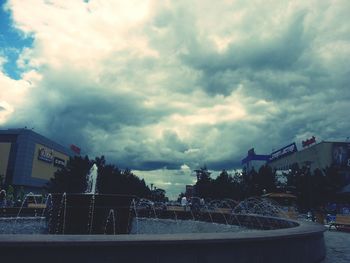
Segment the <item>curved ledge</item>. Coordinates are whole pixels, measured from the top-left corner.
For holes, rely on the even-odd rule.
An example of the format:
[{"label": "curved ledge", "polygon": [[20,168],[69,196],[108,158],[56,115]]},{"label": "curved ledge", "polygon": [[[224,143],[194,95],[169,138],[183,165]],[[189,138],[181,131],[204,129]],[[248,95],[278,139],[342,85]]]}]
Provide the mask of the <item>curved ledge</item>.
[{"label": "curved ledge", "polygon": [[[325,228],[318,224],[305,222],[289,221],[298,225],[295,227],[272,230],[251,230],[242,232],[226,233],[167,234],[147,235],[27,235],[0,235],[0,253],[2,259],[27,261],[31,260],[47,262],[116,262],[166,262],[213,262],[217,263],[230,262],[292,262],[320,262],[325,256],[325,247],[323,235]],[[60,255],[57,259],[54,255]]]}]

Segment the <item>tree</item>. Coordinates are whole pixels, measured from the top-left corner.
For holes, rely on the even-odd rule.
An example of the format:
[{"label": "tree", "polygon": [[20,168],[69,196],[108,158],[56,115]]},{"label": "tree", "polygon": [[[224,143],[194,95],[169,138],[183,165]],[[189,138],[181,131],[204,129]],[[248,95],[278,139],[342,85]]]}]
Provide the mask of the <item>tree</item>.
[{"label": "tree", "polygon": [[70,159],[65,167],[63,167],[56,172],[54,176],[50,181],[48,185],[48,191],[58,193],[66,192],[67,193],[84,193],[87,186],[86,177],[94,162],[97,165],[98,169],[97,185],[98,193],[103,194],[122,194],[135,195],[139,197],[148,197],[150,194],[150,190],[143,179],[141,180],[128,169],[120,170],[117,166],[110,164],[106,164],[105,156],[97,157],[93,160],[90,160],[87,156],[84,158],[76,156]]},{"label": "tree", "polygon": [[219,176],[214,180],[213,181],[213,197],[216,199],[226,199],[224,198],[239,200],[243,198],[243,194],[241,185],[237,178],[240,176],[237,171],[234,176],[230,175],[225,169],[223,170],[222,170]]},{"label": "tree", "polygon": [[149,198],[153,201],[158,202],[165,202],[167,199],[165,195],[165,191],[166,192],[164,189],[158,188],[155,187],[151,192],[151,198]]},{"label": "tree", "polygon": [[199,169],[195,170],[197,179],[197,183],[199,181],[204,181],[208,182],[212,179],[210,177],[211,173],[208,170],[206,166],[204,166]]},{"label": "tree", "polygon": [[212,190],[212,178],[210,177],[211,173],[208,170],[206,166],[204,166],[197,170],[195,170],[197,178],[197,181],[194,187],[195,187],[195,191],[199,197],[206,198],[211,198],[213,197]]},{"label": "tree", "polygon": [[342,177],[338,167],[334,166],[329,166],[322,170],[325,176],[325,182],[327,190],[326,189],[328,199],[332,199],[338,190],[339,191],[344,185],[345,187],[345,181],[343,175]]},{"label": "tree", "polygon": [[64,193],[62,192],[71,193],[84,193],[87,186],[86,177],[90,169],[93,164],[93,161],[89,160],[88,155],[83,158],[79,156],[76,156],[68,160],[67,165],[57,170],[53,177],[49,182],[47,186],[49,192],[56,193]]},{"label": "tree", "polygon": [[264,189],[267,192],[272,192],[276,190],[275,174],[270,166],[266,165],[264,165],[260,167],[257,178],[257,186],[258,184],[257,190],[258,194],[262,195]]},{"label": "tree", "polygon": [[229,173],[225,170],[222,170],[220,174],[213,182],[213,194],[215,198],[223,199],[224,198],[229,198],[231,195],[232,187],[231,186],[233,179],[232,181],[232,176],[228,174]]},{"label": "tree", "polygon": [[296,163],[292,164],[289,174],[288,172],[287,174],[287,189],[291,190],[294,193],[296,193],[296,189],[297,181],[301,174],[301,170],[299,167],[298,163]]},{"label": "tree", "polygon": [[326,177],[320,169],[315,169],[312,176],[312,180],[311,183],[313,195],[313,200],[312,207],[316,207],[323,206],[327,201],[329,199],[327,186]]},{"label": "tree", "polygon": [[211,173],[208,170],[206,166],[205,166],[195,171],[198,179],[195,185],[195,191],[198,196],[203,198],[218,199],[225,199],[225,198],[238,200],[243,199],[244,195],[242,186],[244,186],[241,177],[242,177],[241,173],[236,172],[233,176],[223,169],[217,178],[213,179],[210,177]]},{"label": "tree", "polygon": [[258,173],[256,172],[254,168],[253,168],[249,171],[244,171],[243,174],[243,186],[245,198],[252,196],[261,195],[259,194],[258,179]]}]

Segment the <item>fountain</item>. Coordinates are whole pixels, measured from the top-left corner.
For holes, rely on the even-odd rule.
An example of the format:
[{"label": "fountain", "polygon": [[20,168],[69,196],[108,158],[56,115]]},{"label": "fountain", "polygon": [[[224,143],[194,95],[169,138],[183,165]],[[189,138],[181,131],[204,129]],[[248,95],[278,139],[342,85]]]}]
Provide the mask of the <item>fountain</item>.
[{"label": "fountain", "polygon": [[[263,199],[250,198],[227,210],[219,210],[217,206],[208,206],[202,210],[191,211],[162,209],[157,211],[154,206],[139,209],[136,197],[132,196],[97,194],[96,186],[98,170],[93,166],[89,173],[88,188],[84,194],[50,194],[49,206],[47,210],[49,234],[43,235],[0,235],[0,253],[2,260],[21,261],[37,259],[40,254],[40,261],[47,262],[75,262],[79,261],[94,262],[142,262],[236,262],[240,263],[247,262],[310,262],[314,263],[319,262],[325,257],[325,246],[323,236],[324,227],[314,223],[297,221],[286,218],[282,210]],[[52,258],[55,254],[60,254],[59,258]],[[17,252],[21,247],[21,253]]]},{"label": "fountain", "polygon": [[90,194],[96,194],[96,187],[98,172],[98,168],[96,164],[93,164],[93,165],[90,170],[88,174],[87,175],[87,188],[85,192],[85,193]]},{"label": "fountain", "polygon": [[[29,193],[24,196],[24,198],[19,208],[2,208],[0,211],[0,234],[17,234],[21,233],[30,234],[35,234],[37,233],[42,234],[47,233],[47,226],[44,215],[38,216],[40,209],[32,209],[25,207],[25,205],[30,197],[36,196],[32,193]],[[36,200],[34,198],[35,204],[37,204]]]},{"label": "fountain", "polygon": [[[60,211],[60,218],[65,217],[65,226],[62,235],[0,235],[0,252],[2,259],[7,260],[21,261],[35,259],[39,253],[41,261],[58,261],[74,262],[78,261],[97,262],[111,262],[117,260],[123,262],[234,262],[242,263],[247,262],[320,262],[325,256],[325,246],[323,236],[324,227],[314,223],[291,220],[278,213],[279,209],[274,207],[265,200],[261,199],[248,199],[233,208],[233,213],[226,213],[227,223],[219,224],[216,219],[222,218],[222,212],[210,211],[214,223],[208,222],[208,218],[196,217],[196,220],[186,220],[192,217],[188,211],[159,211],[156,219],[152,212],[146,212],[142,209],[138,210],[136,202],[131,199],[127,199],[130,203],[127,212],[135,211],[131,214],[138,215],[131,220],[130,235],[121,234],[118,230],[120,217],[125,211],[118,212],[118,206],[113,205],[117,210],[105,205],[102,211],[101,232],[95,227],[99,224],[96,220],[100,213],[99,209],[105,202],[104,198],[99,199],[99,195],[84,194],[79,196],[79,202],[82,195],[87,197],[84,210],[85,220],[79,223],[84,227],[84,235],[76,234],[68,236],[72,223],[69,214],[73,213],[72,208],[80,210],[81,202],[75,203],[76,195],[71,199],[69,194],[59,196],[54,203],[58,207],[62,204]],[[51,256],[59,253],[60,257],[56,259]],[[213,208],[209,207],[204,210],[205,214]],[[103,235],[110,230],[114,235]],[[23,253],[16,253],[20,246]],[[268,216],[268,208],[272,214]],[[64,222],[61,218],[60,225]]]},{"label": "fountain", "polygon": [[110,231],[108,231],[108,227],[111,221],[112,227],[112,232],[115,236],[116,232],[116,223],[115,214],[113,209],[110,209],[108,216],[106,220],[106,222],[104,234],[110,233]]},{"label": "fountain", "polygon": [[[98,176],[98,168],[96,164],[93,164],[87,175],[87,187],[85,192],[81,194],[75,193],[52,194],[51,218],[49,220],[48,230],[50,234],[114,234],[128,234],[130,230],[129,229],[131,217],[130,216],[130,209],[131,201],[137,197],[129,195],[114,195],[98,194],[97,184]],[[105,228],[106,220],[109,216],[111,210],[116,211],[112,213],[118,214],[118,219],[115,223],[115,230],[109,233],[107,233]]]}]

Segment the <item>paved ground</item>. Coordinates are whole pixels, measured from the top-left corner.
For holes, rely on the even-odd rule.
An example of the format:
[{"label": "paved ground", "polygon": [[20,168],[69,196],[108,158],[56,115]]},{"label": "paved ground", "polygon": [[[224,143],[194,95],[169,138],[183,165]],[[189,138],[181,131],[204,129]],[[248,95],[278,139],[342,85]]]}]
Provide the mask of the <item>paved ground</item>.
[{"label": "paved ground", "polygon": [[348,232],[344,232],[333,230],[331,231],[326,231],[324,234],[327,251],[327,255],[325,259],[320,263],[349,263],[350,261],[350,233]]}]

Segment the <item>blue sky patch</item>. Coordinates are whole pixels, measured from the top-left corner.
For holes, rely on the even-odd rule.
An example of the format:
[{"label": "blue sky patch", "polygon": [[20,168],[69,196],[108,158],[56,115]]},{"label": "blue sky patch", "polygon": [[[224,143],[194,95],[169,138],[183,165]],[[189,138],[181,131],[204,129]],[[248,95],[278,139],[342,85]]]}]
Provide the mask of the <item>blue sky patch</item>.
[{"label": "blue sky patch", "polygon": [[0,56],[5,58],[6,60],[3,66],[4,73],[10,77],[14,79],[19,79],[22,73],[23,73],[23,69],[19,68],[16,63],[17,60],[22,51],[26,47],[31,47],[33,42],[33,38],[24,36],[21,32],[14,27],[11,15],[8,11],[6,11],[4,6],[7,2],[4,0],[0,0],[0,52]]}]

